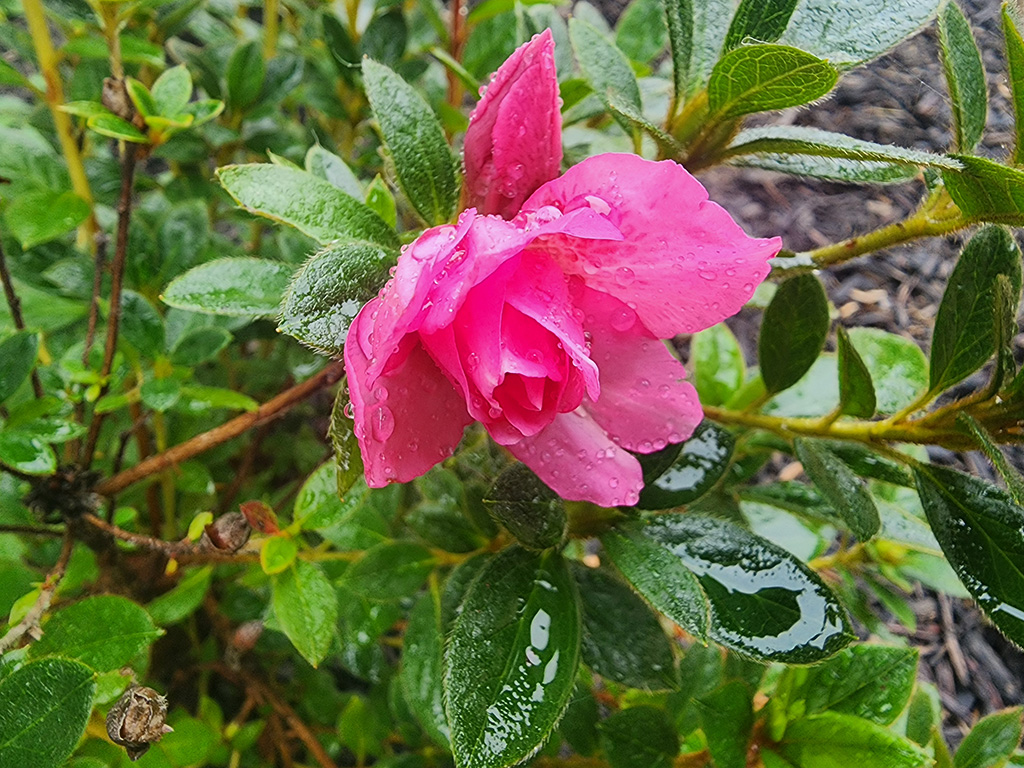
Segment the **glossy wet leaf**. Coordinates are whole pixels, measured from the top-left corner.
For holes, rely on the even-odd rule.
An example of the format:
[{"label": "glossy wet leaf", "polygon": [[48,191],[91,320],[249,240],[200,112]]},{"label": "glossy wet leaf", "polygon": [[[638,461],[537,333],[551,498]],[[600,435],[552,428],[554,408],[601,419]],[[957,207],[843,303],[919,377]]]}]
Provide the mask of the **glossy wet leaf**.
[{"label": "glossy wet leaf", "polygon": [[879,413],[892,414],[910,404],[928,388],[928,363],[920,347],[913,341],[880,329],[861,327],[849,330],[850,341],[870,372],[876,399],[876,408]]},{"label": "glossy wet leaf", "polygon": [[707,640],[711,618],[709,602],[695,574],[675,555],[646,535],[639,523],[620,526],[600,537],[602,544],[612,562],[637,592],[655,609],[702,641]]},{"label": "glossy wet leaf", "polygon": [[679,738],[666,711],[646,704],[626,708],[601,721],[598,725],[602,747],[610,765],[614,768],[670,768],[679,752]]},{"label": "glossy wet leaf", "polygon": [[839,326],[837,333],[837,353],[839,372],[839,383],[840,401],[843,414],[863,418],[868,418],[875,414],[876,406],[876,397],[870,371],[852,343],[846,330]]},{"label": "glossy wet leaf", "polygon": [[736,166],[754,168],[810,178],[859,184],[900,184],[911,180],[919,176],[919,170],[913,166],[881,161],[870,161],[818,155],[779,153],[755,153],[734,156],[729,163]]},{"label": "glossy wet leaf", "polygon": [[292,277],[294,266],[279,262],[247,257],[233,257],[211,261],[194,268],[172,281],[161,295],[162,301],[172,307],[210,314],[238,316],[273,316],[277,314]]},{"label": "glossy wet leaf", "polygon": [[330,182],[302,170],[268,163],[224,166],[217,170],[218,180],[241,207],[254,214],[290,225],[322,244],[338,240],[375,243],[391,248],[398,248],[399,242],[395,231],[359,200],[340,190]]},{"label": "glossy wet leaf", "polygon": [[954,148],[958,151],[968,153],[972,152],[980,139],[984,130],[987,114],[987,86],[981,56],[967,19],[956,2],[948,2],[939,15],[938,30],[941,56],[952,104],[954,131]]},{"label": "glossy wet leaf", "polygon": [[672,642],[666,635],[655,613],[626,583],[608,571],[574,563],[572,569],[581,597],[583,625],[582,644],[582,661],[596,673],[610,680],[635,688],[652,691],[676,688],[679,683],[675,668]]},{"label": "glossy wet leaf", "polygon": [[567,517],[563,501],[549,488],[525,464],[517,463],[503,471],[497,478],[485,497],[484,502],[491,516],[505,527],[520,544],[526,548],[540,550],[559,545],[565,538],[567,530]]},{"label": "glossy wet leaf", "polygon": [[338,357],[342,355],[349,326],[364,304],[375,296],[387,281],[389,268],[395,264],[395,254],[375,245],[360,243],[344,243],[321,250],[307,261],[290,286],[284,300],[279,330],[292,336],[324,354]]},{"label": "glossy wet leaf", "polygon": [[634,0],[625,9],[616,26],[616,46],[631,60],[641,63],[648,63],[664,49],[667,39],[667,30],[661,0]]},{"label": "glossy wet leaf", "polygon": [[683,444],[680,451],[669,467],[652,480],[646,481],[637,506],[643,509],[665,509],[690,503],[707,493],[718,481],[727,469],[733,453],[734,439],[731,433],[706,418]]},{"label": "glossy wet leaf", "polygon": [[334,638],[338,613],[338,600],[334,588],[318,565],[297,559],[288,569],[272,578],[272,603],[275,615],[283,631],[302,656],[315,667],[326,657]]},{"label": "glossy wet leaf", "polygon": [[365,58],[362,68],[367,97],[379,126],[384,143],[390,154],[400,186],[415,209],[428,224],[441,224],[448,221],[454,213],[459,191],[456,163],[436,116],[418,92],[387,66]]},{"label": "glossy wet leaf", "polygon": [[84,731],[92,708],[92,700],[96,685],[94,671],[78,661],[56,658],[48,658],[28,663],[0,680],[0,768],[58,768],[70,756]]},{"label": "glossy wet leaf", "polygon": [[354,422],[344,411],[350,400],[346,383],[339,387],[331,413],[331,419],[328,433],[334,453],[335,477],[335,496],[344,496],[363,477],[363,461],[354,429]]},{"label": "glossy wet leaf", "polygon": [[362,199],[364,195],[362,185],[350,167],[338,156],[318,144],[314,144],[307,152],[304,160],[305,170],[329,182],[342,191],[358,200]]},{"label": "glossy wet leaf", "polygon": [[13,395],[23,382],[27,380],[36,362],[38,347],[38,335],[30,331],[20,331],[0,341],[0,360],[4,361],[0,369],[0,404]]},{"label": "glossy wet leaf", "polygon": [[289,567],[295,560],[298,550],[296,542],[291,538],[280,536],[271,536],[265,540],[260,550],[260,564],[263,571],[268,574],[275,574],[280,573]]},{"label": "glossy wet leaf", "polygon": [[53,450],[45,441],[29,433],[7,428],[0,431],[0,465],[5,465],[22,473],[34,475],[44,475],[53,473],[57,466],[57,460]]},{"label": "glossy wet leaf", "polygon": [[1022,733],[1022,707],[1015,707],[1001,712],[988,715],[977,722],[961,743],[954,756],[953,768],[1002,768],[1020,745]]},{"label": "glossy wet leaf", "polygon": [[1016,137],[1012,159],[1014,165],[1019,165],[1024,159],[1024,42],[1008,5],[1004,4],[1002,11],[1002,27],[1004,35],[1008,78],[1012,99]]},{"label": "glossy wet leaf", "polygon": [[866,487],[851,469],[818,440],[799,438],[795,440],[796,453],[807,474],[846,526],[862,542],[869,540],[878,532],[880,525],[879,513]]},{"label": "glossy wet leaf", "polygon": [[71,231],[85,220],[90,214],[90,206],[75,193],[68,191],[39,190],[26,192],[12,197],[8,203],[4,212],[4,217],[7,227],[25,250],[58,238]]},{"label": "glossy wet leaf", "polygon": [[701,697],[697,702],[697,708],[700,715],[701,726],[707,740],[708,748],[716,768],[745,768],[754,719],[751,689],[742,681],[733,681]]},{"label": "glossy wet leaf", "polygon": [[783,741],[775,748],[796,768],[833,768],[837,766],[857,766],[861,768],[920,768],[930,763],[929,755],[921,747],[872,722],[847,714],[825,712],[795,720],[788,724]]},{"label": "glossy wet leaf", "polygon": [[701,402],[708,405],[724,405],[742,385],[746,370],[742,351],[732,331],[723,322],[694,335],[690,343],[690,363],[696,388]]},{"label": "glossy wet leaf", "polygon": [[828,450],[844,462],[857,474],[861,476],[881,480],[885,482],[909,487],[913,485],[913,479],[910,473],[903,465],[882,456],[861,443],[838,441],[825,441]]},{"label": "glossy wet leaf", "polygon": [[961,412],[957,417],[957,425],[969,433],[998,472],[1011,496],[1018,505],[1024,506],[1024,478],[1018,470],[1009,464],[1005,455],[1000,447],[985,428],[967,412]]},{"label": "glossy wet leaf", "polygon": [[625,55],[592,25],[580,18],[571,18],[569,25],[570,37],[575,55],[585,78],[599,98],[605,101],[612,97],[638,110],[642,109],[642,105],[639,87],[635,76]]},{"label": "glossy wet leaf", "polygon": [[828,60],[838,67],[845,68],[876,58],[935,18],[941,0],[810,0],[802,0],[798,5],[781,40]]},{"label": "glossy wet leaf", "polygon": [[708,85],[709,108],[716,119],[726,120],[757,112],[776,110],[807,103],[827,94],[835,85],[839,74],[829,63],[801,50],[781,45],[755,44],[735,49],[726,54],[714,67]]},{"label": "glossy wet leaf", "polygon": [[386,601],[399,599],[412,594],[421,586],[436,564],[435,558],[427,548],[413,542],[400,540],[384,542],[371,548],[345,572],[344,583],[347,588],[372,600]]},{"label": "glossy wet leaf", "polygon": [[826,658],[847,645],[851,637],[844,611],[835,597],[816,574],[791,554],[774,544],[730,522],[692,514],[660,514],[644,528],[644,534],[657,542],[696,575],[711,605],[710,637],[753,658],[793,663],[809,663]]},{"label": "glossy wet leaf", "polygon": [[1017,644],[1024,644],[1024,510],[1005,491],[982,480],[954,470],[933,465],[920,465],[915,468],[915,476],[922,504],[932,529],[946,557],[963,583],[996,626]]},{"label": "glossy wet leaf", "polygon": [[725,41],[725,49],[730,50],[738,46],[746,39],[762,42],[774,42],[783,34],[798,0],[742,0],[730,24]]},{"label": "glossy wet leaf", "polygon": [[406,698],[415,716],[431,738],[441,747],[450,749],[450,734],[444,710],[443,691],[443,655],[445,632],[441,620],[439,596],[429,589],[419,599],[410,614],[404,638],[400,678]]},{"label": "glossy wet leaf", "polygon": [[445,700],[455,762],[457,768],[501,768],[521,762],[542,744],[563,712],[575,685],[581,634],[579,598],[562,556],[557,553],[535,554],[513,546],[492,559],[472,583],[450,635],[446,651]]},{"label": "glossy wet leaf", "polygon": [[790,278],[780,285],[764,314],[758,344],[758,356],[761,375],[768,393],[781,392],[796,383],[808,370],[817,358],[825,341],[829,326],[828,301],[821,283],[814,275],[806,274]]},{"label": "glossy wet leaf", "polygon": [[59,655],[78,660],[99,672],[115,670],[127,664],[162,634],[142,607],[123,597],[111,595],[87,597],[55,612],[43,626],[44,633],[42,639],[30,646],[29,656],[35,658],[51,655]]},{"label": "glossy wet leaf", "polygon": [[950,196],[965,215],[973,220],[994,222],[1018,226],[1024,224],[1024,170],[1009,167],[985,158],[960,155],[954,157],[962,164],[962,171],[942,170],[943,181]]},{"label": "glossy wet leaf", "polygon": [[930,391],[937,393],[964,379],[985,364],[995,351],[996,335],[995,312],[998,276],[1004,275],[1009,279],[1014,296],[1019,296],[1022,284],[1021,252],[1010,233],[1004,227],[985,227],[973,236],[964,248],[950,277],[937,314],[933,334],[930,367]]}]

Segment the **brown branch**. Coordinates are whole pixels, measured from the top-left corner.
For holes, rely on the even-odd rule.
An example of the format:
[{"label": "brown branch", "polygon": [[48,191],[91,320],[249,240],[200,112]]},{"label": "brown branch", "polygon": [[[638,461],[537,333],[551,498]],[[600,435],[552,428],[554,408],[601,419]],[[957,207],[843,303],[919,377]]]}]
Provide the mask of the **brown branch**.
[{"label": "brown branch", "polygon": [[137,482],[187,460],[269,421],[281,415],[296,404],[324,387],[330,386],[340,380],[343,374],[343,364],[335,361],[309,379],[281,393],[259,407],[256,411],[244,414],[220,426],[192,438],[159,454],[153,456],[97,485],[96,492],[106,496],[116,493]]},{"label": "brown branch", "polygon": [[[26,328],[22,314],[20,300],[15,291],[12,279],[8,268],[4,251],[0,241],[0,277],[8,306],[16,329],[20,331]],[[43,398],[44,392],[34,364],[31,373],[31,383],[36,398]]]},{"label": "brown branch", "polygon": [[231,553],[202,548],[187,539],[169,541],[142,534],[131,532],[114,525],[91,513],[87,513],[80,516],[79,520],[116,539],[185,563],[192,562],[219,562],[252,563],[259,562],[259,555],[242,552]]},{"label": "brown branch", "polygon": [[87,328],[82,359],[83,365],[88,368],[99,316],[99,309],[102,287],[102,277],[106,259],[107,241],[106,236],[96,236],[97,244],[94,262],[94,273]]},{"label": "brown branch", "polygon": [[62,548],[56,563],[47,576],[33,605],[19,623],[10,629],[0,640],[0,654],[14,648],[26,634],[33,638],[37,637],[40,630],[40,620],[51,604],[53,595],[64,575],[73,550],[74,539],[70,531],[65,531]]}]

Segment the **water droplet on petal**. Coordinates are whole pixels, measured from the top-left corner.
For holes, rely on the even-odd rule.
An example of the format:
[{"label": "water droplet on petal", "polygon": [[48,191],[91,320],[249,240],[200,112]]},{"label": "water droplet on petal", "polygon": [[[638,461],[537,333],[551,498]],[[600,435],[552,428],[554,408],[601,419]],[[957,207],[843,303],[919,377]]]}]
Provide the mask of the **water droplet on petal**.
[{"label": "water droplet on petal", "polygon": [[621,267],[616,270],[615,277],[617,284],[623,287],[631,285],[635,279],[635,274],[632,269],[625,267]]},{"label": "water droplet on petal", "polygon": [[637,316],[634,310],[625,306],[617,308],[612,314],[610,320],[611,327],[619,332],[624,332],[632,328],[635,323]]},{"label": "water droplet on petal", "polygon": [[380,406],[374,411],[371,423],[371,428],[374,439],[380,441],[385,441],[393,434],[395,427],[394,417],[391,409],[386,406]]}]

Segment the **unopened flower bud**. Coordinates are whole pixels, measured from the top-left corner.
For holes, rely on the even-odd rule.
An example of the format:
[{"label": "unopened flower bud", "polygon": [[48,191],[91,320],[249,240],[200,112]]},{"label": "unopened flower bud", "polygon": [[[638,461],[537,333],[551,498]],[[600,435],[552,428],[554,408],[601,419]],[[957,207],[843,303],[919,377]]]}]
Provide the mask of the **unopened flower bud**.
[{"label": "unopened flower bud", "polygon": [[173,730],[166,722],[167,708],[166,698],[150,688],[132,684],[109,711],[106,720],[107,733],[113,742],[125,748],[130,760],[136,761],[146,753],[151,745]]},{"label": "unopened flower bud", "polygon": [[199,543],[200,548],[211,548],[232,553],[237,551],[246,544],[250,537],[252,528],[244,515],[238,512],[232,512],[221,516],[212,523],[206,526]]}]

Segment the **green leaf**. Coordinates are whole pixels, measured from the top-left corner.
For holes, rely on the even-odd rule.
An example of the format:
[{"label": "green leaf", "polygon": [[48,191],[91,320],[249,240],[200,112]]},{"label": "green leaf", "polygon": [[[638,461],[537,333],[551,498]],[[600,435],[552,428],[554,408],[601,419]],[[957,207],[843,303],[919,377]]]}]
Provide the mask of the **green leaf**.
[{"label": "green leaf", "polygon": [[701,727],[705,734],[709,750],[716,768],[745,768],[754,719],[751,691],[743,681],[733,681],[700,698],[697,702],[701,720]]},{"label": "green leaf", "polygon": [[188,571],[173,588],[151,601],[145,608],[158,626],[168,626],[179,622],[191,615],[200,605],[211,585],[213,570],[213,566],[206,566]]},{"label": "green leaf", "polygon": [[126,289],[121,296],[121,318],[120,331],[125,341],[129,343],[145,358],[151,360],[162,354],[165,348],[165,331],[162,319],[157,311],[144,296]]},{"label": "green leaf", "polygon": [[125,88],[136,110],[144,118],[148,118],[158,114],[157,107],[155,102],[150,92],[143,83],[131,77],[127,77],[124,82]]},{"label": "green leaf", "polygon": [[785,31],[798,0],[742,0],[730,24],[725,41],[725,50],[729,51],[737,47],[747,38],[760,42],[775,42]]},{"label": "green leaf", "polygon": [[261,93],[266,73],[260,40],[252,40],[240,44],[233,52],[228,62],[226,72],[227,100],[234,108],[243,109],[253,104]]},{"label": "green leaf", "polygon": [[101,135],[119,140],[137,143],[148,143],[148,138],[131,123],[113,114],[98,114],[88,118],[87,127]]},{"label": "green leaf", "polygon": [[840,402],[843,414],[869,419],[876,412],[876,398],[870,372],[851,341],[845,328],[840,326],[837,330],[837,350],[839,377]]},{"label": "green leaf", "polygon": [[[676,43],[672,42],[674,70],[677,62],[686,61],[683,78],[685,89],[676,91],[688,99],[704,88],[715,65],[721,57],[728,28],[735,6],[733,0],[663,0],[668,10],[670,37],[674,18],[683,23],[683,34],[678,39],[687,46],[680,49],[681,56],[676,56]],[[675,81],[680,82],[679,72],[674,72]]]},{"label": "green leaf", "polygon": [[645,478],[645,485],[637,505],[640,509],[666,509],[691,503],[706,494],[720,479],[729,465],[733,453],[734,441],[731,433],[706,418],[688,439],[681,444],[681,451],[668,468],[653,478]]},{"label": "green leaf", "polygon": [[918,652],[914,649],[865,644],[858,644],[845,649],[829,660],[805,670],[788,669],[784,675],[800,675],[803,679],[799,686],[799,695],[805,700],[806,714],[811,715],[827,711],[846,714],[869,720],[880,725],[888,725],[897,719],[906,707],[914,688],[918,662]]},{"label": "green leaf", "polygon": [[[673,78],[673,93],[677,101],[682,101],[688,90],[689,76],[693,54],[694,22],[694,10],[692,0],[662,0],[669,33],[669,47],[672,60]],[[699,7],[705,5],[698,2]]]},{"label": "green leaf", "polygon": [[352,170],[340,157],[324,148],[319,144],[314,144],[307,152],[304,160],[305,170],[310,173],[329,182],[342,191],[358,200],[363,198],[364,192],[361,184]]},{"label": "green leaf", "polygon": [[1024,644],[1024,510],[1006,492],[984,481],[957,471],[933,465],[918,465],[914,472],[919,494],[929,523],[946,557],[963,583],[996,626],[1017,644]]},{"label": "green leaf", "polygon": [[414,208],[428,224],[436,225],[447,222],[454,215],[459,191],[456,163],[437,118],[419,93],[391,69],[367,58],[362,65],[366,94],[378,123],[383,140],[390,154],[400,186]]},{"label": "green leaf", "polygon": [[25,87],[29,84],[29,80],[10,64],[4,60],[0,60],[0,85],[7,85],[19,87]]},{"label": "green leaf", "polygon": [[4,361],[0,369],[0,404],[16,392],[20,385],[28,378],[36,363],[38,348],[38,335],[30,331],[20,331],[4,339],[0,344],[0,360]]},{"label": "green leaf", "polygon": [[393,227],[397,225],[397,210],[394,196],[378,173],[367,188],[365,198],[367,206],[377,213],[383,220]]},{"label": "green leaf", "polygon": [[113,671],[127,664],[162,634],[142,607],[121,596],[103,595],[86,598],[59,610],[43,625],[43,637],[29,648],[29,657],[34,658],[55,655],[76,659],[99,672]]},{"label": "green leaf", "polygon": [[443,674],[443,653],[446,630],[441,621],[439,596],[431,590],[421,596],[411,611],[404,638],[400,679],[407,700],[415,716],[432,740],[443,748],[450,749],[450,732],[445,715],[442,684]]},{"label": "green leaf", "polygon": [[710,622],[710,606],[697,578],[677,557],[644,534],[640,525],[622,525],[600,537],[602,544],[612,562],[632,586],[651,606],[703,642],[707,640]]},{"label": "green leaf", "polygon": [[865,542],[877,534],[881,523],[878,511],[867,489],[848,466],[832,453],[819,440],[799,438],[794,441],[797,455],[807,474],[844,523],[860,541]]},{"label": "green leaf", "polygon": [[796,768],[834,768],[838,766],[858,766],[862,768],[921,768],[931,763],[929,755],[914,743],[891,732],[872,722],[846,714],[825,712],[796,720],[788,724],[783,742],[779,746],[782,755]]},{"label": "green leaf", "polygon": [[194,268],[172,281],[160,297],[169,306],[202,313],[235,316],[273,316],[277,314],[295,267],[283,263],[248,257],[234,257],[211,261]]},{"label": "green leaf", "polygon": [[1022,284],[1021,251],[1008,231],[1000,227],[986,227],[973,236],[964,248],[950,278],[936,317],[932,342],[929,391],[937,393],[961,381],[986,363],[995,350],[996,338],[995,314],[997,278],[1001,274],[1009,278],[1014,295],[1019,296]]},{"label": "green leaf", "polygon": [[738,342],[730,329],[723,322],[694,335],[691,339],[690,348],[690,360],[694,381],[701,403],[708,405],[722,405],[728,401],[740,387],[744,381],[746,370],[743,354]]},{"label": "green leaf", "polygon": [[156,108],[156,114],[167,117],[175,116],[184,111],[192,96],[193,85],[191,76],[185,65],[178,65],[164,71],[152,86],[151,95]]},{"label": "green leaf", "polygon": [[798,5],[783,36],[782,41],[828,60],[838,67],[845,68],[876,58],[915,32],[934,18],[942,0],[838,0],[802,0]]},{"label": "green leaf", "polygon": [[181,382],[176,379],[151,379],[144,381],[140,388],[141,401],[149,408],[158,412],[165,412],[178,403],[182,393]]},{"label": "green leaf", "polygon": [[321,17],[323,36],[328,52],[338,71],[347,84],[353,85],[360,66],[361,55],[344,24],[329,11],[325,11]]},{"label": "green leaf", "polygon": [[929,743],[934,728],[941,726],[942,714],[940,696],[937,688],[933,685],[922,681],[916,686],[907,711],[907,718],[906,735],[915,742],[923,746]]},{"label": "green leaf", "polygon": [[562,556],[554,551],[538,555],[513,546],[492,559],[471,585],[451,633],[446,650],[445,701],[456,768],[504,768],[525,760],[543,743],[564,711],[575,684],[581,636],[579,598]]},{"label": "green leaf", "polygon": [[839,458],[859,475],[880,480],[887,483],[909,487],[913,485],[913,479],[910,473],[903,465],[885,458],[861,443],[838,441],[825,441],[824,443],[833,454]]},{"label": "green leaf", "polygon": [[640,92],[635,75],[625,55],[602,35],[600,31],[586,21],[573,17],[569,23],[569,33],[575,55],[585,78],[599,98],[606,103],[613,99],[641,112],[642,104]]},{"label": "green leaf", "polygon": [[177,339],[172,348],[170,354],[171,362],[176,365],[196,366],[213,358],[231,342],[232,334],[224,328],[216,326],[199,327],[187,332]]},{"label": "green leaf", "polygon": [[318,565],[297,559],[290,568],[272,578],[272,603],[275,614],[285,634],[303,657],[315,667],[325,658],[334,638],[338,612],[338,601],[334,589]]},{"label": "green leaf", "polygon": [[944,7],[939,16],[939,42],[946,79],[951,99],[954,122],[954,146],[957,151],[968,153],[973,151],[980,139],[984,130],[987,114],[987,85],[980,53],[968,22],[955,0],[951,0]]},{"label": "green leaf", "polygon": [[559,546],[565,539],[567,531],[567,517],[564,502],[524,464],[515,463],[500,473],[483,499],[489,513],[498,522],[525,548],[539,550]]},{"label": "green leaf", "polygon": [[251,213],[290,225],[322,244],[340,240],[368,241],[396,249],[400,246],[396,233],[365,205],[328,182],[304,171],[273,164],[246,164],[221,167],[217,172],[218,179],[239,205]]},{"label": "green leaf", "polygon": [[955,754],[953,764],[955,768],[1002,768],[1020,745],[1022,732],[1022,707],[1016,707],[988,715],[977,722],[961,743]]},{"label": "green leaf", "polygon": [[57,460],[52,448],[44,441],[33,435],[11,429],[0,430],[0,463],[22,473],[36,475],[46,475],[51,474],[56,470]]},{"label": "green leaf", "polygon": [[601,721],[598,725],[602,747],[612,768],[670,768],[679,752],[679,737],[666,711],[647,705],[640,705],[626,708]]},{"label": "green leaf", "polygon": [[350,566],[345,573],[344,584],[348,589],[369,599],[377,601],[388,601],[400,599],[416,592],[436,565],[436,561],[430,550],[414,542],[398,540],[383,542],[367,550],[364,555]]},{"label": "green leaf", "polygon": [[376,14],[367,26],[360,40],[362,55],[391,67],[397,66],[405,53],[409,34],[408,27],[400,7]]},{"label": "green leaf", "polygon": [[1024,507],[1024,478],[1019,471],[1010,465],[1002,451],[990,434],[977,420],[964,410],[957,415],[957,424],[971,435],[1002,478],[1009,493],[1017,504]]},{"label": "green leaf", "polygon": [[248,396],[230,389],[225,388],[202,386],[183,386],[181,390],[182,397],[186,398],[190,401],[189,405],[192,410],[204,410],[210,408],[221,408],[233,410],[256,411],[260,405],[254,400]]},{"label": "green leaf", "polygon": [[277,574],[282,572],[290,566],[295,561],[298,551],[297,543],[291,538],[280,536],[272,536],[265,540],[260,551],[260,564],[263,571],[268,574]]},{"label": "green leaf", "polygon": [[359,243],[344,243],[319,251],[307,261],[290,286],[284,300],[281,318],[278,329],[326,355],[341,357],[350,324],[366,302],[375,297],[389,278],[388,270],[395,264],[394,254],[375,245]]},{"label": "green leaf", "polygon": [[1014,113],[1016,138],[1012,158],[1013,165],[1021,165],[1024,160],[1024,42],[1011,13],[1009,4],[1004,4],[1002,10],[1002,25],[1004,34],[1008,77]]},{"label": "green leaf", "polygon": [[928,389],[928,364],[923,352],[917,344],[910,340],[882,330],[873,328],[854,328],[849,331],[850,341],[869,370],[873,384],[876,398],[876,407],[879,413],[890,414],[897,412],[911,403]]},{"label": "green leaf", "polygon": [[648,691],[678,688],[679,683],[673,656],[673,643],[666,635],[656,615],[625,583],[607,571],[573,563],[572,572],[576,580],[581,598],[583,627],[581,652],[583,662],[599,675],[615,682]]},{"label": "green leaf", "polygon": [[354,422],[345,412],[350,400],[346,381],[338,390],[332,409],[329,430],[329,435],[334,452],[335,477],[335,496],[345,495],[363,476],[363,462],[358,440],[355,435]]},{"label": "green leaf", "polygon": [[57,239],[83,222],[91,214],[90,206],[81,198],[73,192],[61,192],[53,190],[37,190],[16,195],[9,201],[4,212],[4,217],[10,231],[20,243],[23,250]]},{"label": "green leaf", "polygon": [[846,617],[838,601],[817,575],[790,553],[730,522],[691,513],[658,515],[643,529],[645,533],[696,575],[711,605],[710,637],[753,658],[791,663],[812,663],[826,658],[846,646],[851,638]]},{"label": "green leaf", "polygon": [[829,326],[828,300],[819,279],[810,273],[790,278],[780,285],[763,316],[758,345],[758,356],[761,375],[768,393],[781,392],[796,383],[811,367],[823,347]]},{"label": "green leaf", "polygon": [[667,30],[660,0],[632,0],[623,12],[616,26],[616,46],[631,60],[639,63],[646,64],[656,57],[664,48],[667,40]]},{"label": "green leaf", "polygon": [[92,708],[92,700],[96,686],[94,672],[81,663],[65,659],[51,658],[29,663],[0,680],[0,768],[59,768],[71,754],[84,731]]},{"label": "green leaf", "polygon": [[1024,225],[1024,171],[1008,167],[988,159],[963,155],[953,155],[963,166],[962,171],[942,170],[943,180],[950,195],[965,216],[976,220],[1004,223],[1010,225]]},{"label": "green leaf", "polygon": [[838,73],[829,63],[801,50],[780,45],[756,44],[735,49],[726,54],[714,67],[708,85],[709,106],[713,119],[726,120],[757,112],[776,110],[807,103],[826,95],[836,84]]}]

